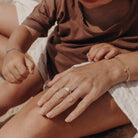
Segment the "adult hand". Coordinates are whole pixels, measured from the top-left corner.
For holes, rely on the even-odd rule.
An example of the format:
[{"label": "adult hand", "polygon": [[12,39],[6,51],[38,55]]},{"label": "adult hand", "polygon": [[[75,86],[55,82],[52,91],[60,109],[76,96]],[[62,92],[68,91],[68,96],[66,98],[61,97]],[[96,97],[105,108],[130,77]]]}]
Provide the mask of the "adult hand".
[{"label": "adult hand", "polygon": [[29,73],[33,73],[34,65],[34,64],[30,58],[30,57],[27,56],[23,53],[17,50],[13,50],[9,52],[4,59],[4,61],[2,69],[2,73],[5,79],[10,82],[13,83],[18,83],[22,81],[27,78],[27,75],[28,77]]},{"label": "adult hand", "polygon": [[40,112],[42,115],[46,115],[48,118],[52,118],[58,115],[63,112],[78,101],[80,98],[82,99],[77,106],[68,116],[65,120],[66,122],[70,122],[76,118],[88,108],[88,106],[96,100],[106,92],[113,84],[113,80],[116,74],[114,75],[111,69],[108,65],[109,62],[112,64],[113,63],[108,60],[104,60],[97,62],[88,64],[83,66],[70,68],[70,69],[60,74],[55,76],[53,80],[49,82],[48,87],[50,87],[46,93],[42,96],[38,102],[38,105],[41,107]]}]

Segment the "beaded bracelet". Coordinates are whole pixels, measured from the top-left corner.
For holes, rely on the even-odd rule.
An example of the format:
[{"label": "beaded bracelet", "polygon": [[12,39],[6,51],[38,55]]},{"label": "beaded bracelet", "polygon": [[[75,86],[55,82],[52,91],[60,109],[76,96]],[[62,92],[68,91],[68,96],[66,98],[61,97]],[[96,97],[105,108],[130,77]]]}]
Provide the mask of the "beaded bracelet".
[{"label": "beaded bracelet", "polygon": [[115,57],[115,59],[119,61],[123,66],[124,68],[124,72],[128,73],[127,74],[127,78],[126,82],[130,81],[131,75],[130,74],[129,67],[121,60],[119,59],[121,58]]},{"label": "beaded bracelet", "polygon": [[13,47],[15,48],[11,48],[7,50],[6,51],[4,57],[5,58],[9,52],[13,50],[17,50],[23,53],[23,51],[19,48]]}]

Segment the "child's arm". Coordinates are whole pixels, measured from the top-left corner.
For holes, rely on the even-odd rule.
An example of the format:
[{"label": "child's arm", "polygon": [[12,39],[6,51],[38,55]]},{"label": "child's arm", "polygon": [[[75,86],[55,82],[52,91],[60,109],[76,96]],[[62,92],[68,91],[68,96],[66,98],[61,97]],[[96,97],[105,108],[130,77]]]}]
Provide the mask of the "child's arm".
[{"label": "child's arm", "polygon": [[27,56],[26,57],[25,53],[31,45],[40,34],[36,31],[35,30],[23,25],[21,25],[14,31],[10,37],[8,42],[7,51],[5,54],[4,61],[2,69],[2,73],[5,79],[10,82],[15,83],[19,82],[23,80],[27,77],[29,73],[33,73],[34,64],[31,59]]},{"label": "child's arm", "polygon": [[107,43],[99,43],[101,44],[96,44],[92,46],[92,47],[87,54],[88,60],[88,61],[92,62],[90,61],[98,61],[104,58],[106,59],[110,59],[114,57],[119,54],[124,53],[130,52],[128,50],[122,49],[119,48]]}]

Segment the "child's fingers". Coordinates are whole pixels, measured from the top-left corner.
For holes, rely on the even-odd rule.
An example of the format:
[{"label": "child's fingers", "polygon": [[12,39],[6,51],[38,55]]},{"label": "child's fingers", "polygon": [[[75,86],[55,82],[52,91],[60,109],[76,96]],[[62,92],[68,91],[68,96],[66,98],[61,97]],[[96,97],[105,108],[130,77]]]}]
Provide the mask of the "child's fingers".
[{"label": "child's fingers", "polygon": [[99,61],[100,59],[104,59],[103,58],[109,51],[109,49],[103,48],[99,48],[97,51],[96,55],[95,56],[95,61]]},{"label": "child's fingers", "polygon": [[13,83],[17,83],[17,81],[13,74],[9,71],[7,71],[7,72],[4,76],[4,77],[8,82]]},{"label": "child's fingers", "polygon": [[24,79],[20,74],[17,67],[15,65],[12,70],[10,72],[14,77],[16,81],[16,82],[24,80]]},{"label": "child's fingers", "polygon": [[29,73],[29,72],[24,63],[20,64],[18,63],[16,66],[16,68],[18,71],[20,77],[19,78],[20,80],[24,80],[26,77],[27,79],[27,77]]},{"label": "child's fingers", "polygon": [[29,73],[31,73],[32,74],[34,70],[35,65],[34,65],[33,61],[28,58],[29,57],[25,57],[25,62],[26,66],[29,71]]},{"label": "child's fingers", "polygon": [[87,56],[89,61],[95,61],[95,57],[98,50],[98,48],[94,47],[92,47],[88,53]]},{"label": "child's fingers", "polygon": [[114,57],[120,53],[118,50],[112,49],[114,50],[109,51],[105,56],[105,59],[110,59]]}]

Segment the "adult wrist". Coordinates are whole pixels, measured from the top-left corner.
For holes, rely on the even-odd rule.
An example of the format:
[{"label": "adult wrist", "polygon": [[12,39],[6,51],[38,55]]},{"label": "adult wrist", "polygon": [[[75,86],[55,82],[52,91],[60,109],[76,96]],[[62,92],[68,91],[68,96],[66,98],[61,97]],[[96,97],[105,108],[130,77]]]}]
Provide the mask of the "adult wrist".
[{"label": "adult wrist", "polygon": [[112,86],[119,83],[124,82],[126,82],[127,78],[128,80],[128,75],[124,70],[124,66],[122,66],[122,63],[121,65],[119,61],[114,58],[113,58],[109,60],[105,60],[105,64],[106,64],[108,70],[108,74],[111,82],[112,84]]}]

